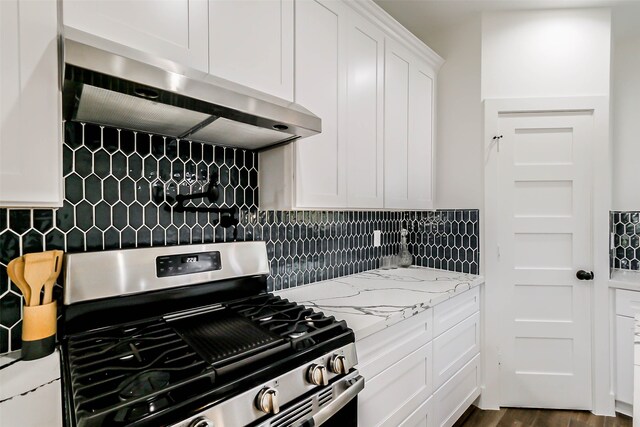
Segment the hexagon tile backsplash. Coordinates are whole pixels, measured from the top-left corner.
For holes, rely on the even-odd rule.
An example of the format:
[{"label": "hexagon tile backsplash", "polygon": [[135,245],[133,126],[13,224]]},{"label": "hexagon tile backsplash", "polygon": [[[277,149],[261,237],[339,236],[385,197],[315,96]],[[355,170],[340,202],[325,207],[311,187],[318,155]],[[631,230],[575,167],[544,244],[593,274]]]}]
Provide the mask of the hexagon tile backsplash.
[{"label": "hexagon tile backsplash", "polygon": [[[20,349],[22,299],[17,288],[9,282],[5,268],[8,261],[24,253],[53,249],[75,252],[137,247],[230,241],[234,238],[232,229],[218,226],[218,213],[177,212],[172,207],[176,194],[203,191],[211,175],[218,175],[220,187],[219,207],[238,207],[240,212],[237,236],[238,240],[265,240],[271,265],[271,274],[267,283],[270,290],[277,290],[377,268],[380,256],[398,253],[401,227],[410,230],[410,247],[417,265],[475,273],[479,270],[479,219],[477,210],[445,210],[420,212],[378,211],[259,211],[258,206],[258,155],[253,152],[92,125],[66,122],[63,148],[63,168],[65,180],[65,202],[61,209],[0,209],[0,353]],[[382,230],[382,247],[373,247],[373,230]],[[196,206],[209,206],[205,201],[196,201]],[[57,286],[56,293],[59,299],[61,288]]]},{"label": "hexagon tile backsplash", "polygon": [[611,268],[634,270],[640,270],[640,211],[615,211],[610,214],[611,233],[613,234],[613,246],[611,249]]}]

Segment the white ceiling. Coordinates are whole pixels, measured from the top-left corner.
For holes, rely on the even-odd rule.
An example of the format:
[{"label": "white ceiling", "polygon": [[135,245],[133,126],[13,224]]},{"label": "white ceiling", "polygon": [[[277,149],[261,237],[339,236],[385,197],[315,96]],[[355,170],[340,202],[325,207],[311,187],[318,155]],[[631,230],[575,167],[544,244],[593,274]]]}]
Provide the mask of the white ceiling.
[{"label": "white ceiling", "polygon": [[397,20],[427,44],[434,35],[449,27],[454,26],[473,16],[486,11],[519,10],[554,9],[598,7],[611,7],[613,14],[613,21],[614,37],[621,38],[634,34],[640,34],[640,0],[373,0]]}]

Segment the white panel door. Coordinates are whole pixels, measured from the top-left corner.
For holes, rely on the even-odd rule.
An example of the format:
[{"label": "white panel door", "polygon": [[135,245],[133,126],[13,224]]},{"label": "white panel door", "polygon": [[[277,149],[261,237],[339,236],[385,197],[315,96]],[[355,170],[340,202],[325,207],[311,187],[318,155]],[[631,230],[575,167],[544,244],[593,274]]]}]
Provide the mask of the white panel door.
[{"label": "white panel door", "polygon": [[592,409],[591,374],[590,281],[577,281],[576,270],[591,270],[591,207],[590,156],[593,119],[591,112],[532,112],[499,114],[498,128],[503,137],[497,144],[498,171],[499,253],[501,292],[504,296],[503,317],[504,333],[501,350],[501,406],[578,409]]},{"label": "white panel door", "polygon": [[64,25],[146,53],[168,59],[198,70],[208,72],[208,0],[63,0]]},{"label": "white panel door", "polygon": [[406,49],[387,38],[385,55],[384,180],[384,206],[388,208],[405,209],[427,209],[432,207],[433,139],[433,71],[419,60]]},{"label": "white panel door", "polygon": [[293,97],[293,74],[294,70],[293,57],[294,7],[293,0],[209,0],[209,29],[210,74],[292,101]]},{"label": "white panel door", "polygon": [[347,206],[346,155],[346,85],[345,36],[347,20],[346,7],[341,1],[299,0],[295,6],[295,101],[322,118],[322,133],[295,142],[295,154],[296,206],[303,208],[319,208],[323,207],[338,208]]},{"label": "white panel door", "polygon": [[347,172],[348,206],[352,208],[382,208],[384,203],[383,138],[384,52],[384,33],[352,10],[349,17],[349,26],[347,34],[347,141]]},{"label": "white panel door", "polygon": [[57,42],[57,2],[38,2],[26,0],[1,0],[0,5],[0,207],[58,207],[62,205],[62,153],[60,81]]}]

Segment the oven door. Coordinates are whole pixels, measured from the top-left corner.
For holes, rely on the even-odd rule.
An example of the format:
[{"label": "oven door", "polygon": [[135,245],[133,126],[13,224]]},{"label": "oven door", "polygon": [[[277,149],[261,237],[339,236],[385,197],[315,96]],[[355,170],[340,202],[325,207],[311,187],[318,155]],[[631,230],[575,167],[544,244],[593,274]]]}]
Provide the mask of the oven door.
[{"label": "oven door", "polygon": [[335,381],[311,395],[284,408],[278,414],[259,424],[260,427],[282,427],[286,426],[297,427],[315,427],[319,426],[328,427],[357,427],[357,395],[364,387],[364,378],[354,369],[347,375]]}]

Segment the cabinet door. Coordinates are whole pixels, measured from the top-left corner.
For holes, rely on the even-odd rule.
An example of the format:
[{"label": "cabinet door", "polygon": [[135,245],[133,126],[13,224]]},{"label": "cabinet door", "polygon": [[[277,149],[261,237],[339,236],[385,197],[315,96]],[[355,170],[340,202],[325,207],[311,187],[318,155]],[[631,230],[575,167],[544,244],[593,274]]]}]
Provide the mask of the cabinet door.
[{"label": "cabinet door", "polygon": [[63,0],[63,13],[65,26],[106,39],[151,55],[162,57],[201,71],[208,72],[208,0]]},{"label": "cabinet door", "polygon": [[408,51],[393,41],[387,38],[385,58],[385,112],[384,153],[385,207],[401,209],[426,209],[432,207],[433,133],[433,83],[431,70]]},{"label": "cabinet door", "polygon": [[365,389],[358,395],[358,424],[362,427],[395,427],[418,409],[422,403],[428,399],[432,392],[432,344],[428,343],[407,356],[373,378],[365,378],[366,384]]},{"label": "cabinet door", "polygon": [[616,381],[615,396],[616,400],[633,405],[633,395],[634,391],[633,387],[634,349],[634,318],[617,315],[616,320]]},{"label": "cabinet door", "polygon": [[431,397],[425,402],[400,424],[399,427],[434,427],[433,404],[433,398]]},{"label": "cabinet door", "polygon": [[60,84],[57,41],[57,2],[37,2],[26,0],[2,0],[0,7],[0,206],[17,207],[56,207],[62,205],[61,114]]},{"label": "cabinet door", "polygon": [[473,402],[480,394],[480,355],[478,355],[466,365],[448,381],[434,393],[433,398],[434,418],[436,427],[451,427],[470,406]]},{"label": "cabinet door", "polygon": [[352,208],[382,208],[384,200],[383,142],[384,50],[384,35],[378,28],[354,12],[351,12],[347,38],[347,142],[347,172],[348,206]]},{"label": "cabinet door", "polygon": [[288,100],[293,100],[293,53],[294,11],[293,0],[246,0],[242,1],[232,0],[209,0],[209,30],[210,73],[215,75]]},{"label": "cabinet door", "polygon": [[346,67],[344,41],[346,26],[346,5],[338,1],[298,0],[295,5],[295,101],[322,118],[322,133],[297,141],[295,157],[296,205],[302,208],[339,208],[347,206],[346,166],[346,127],[344,121],[346,117]]}]

